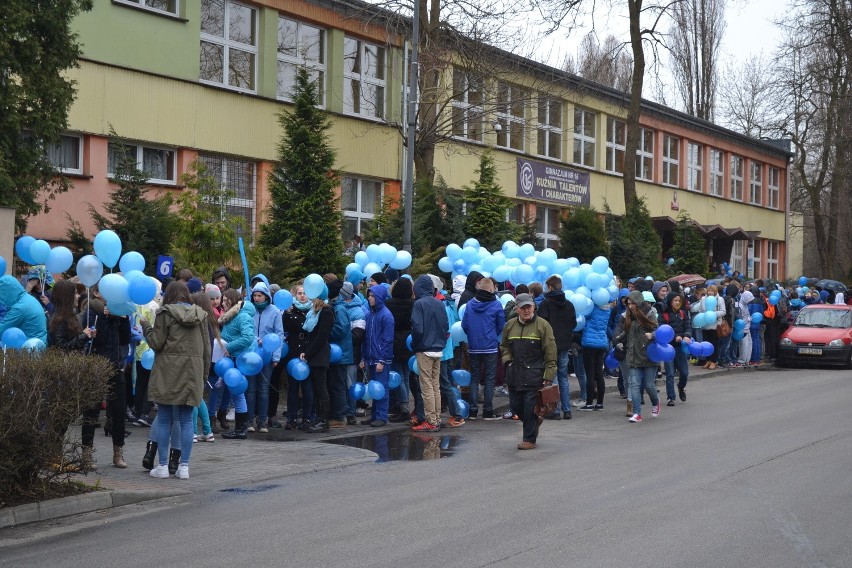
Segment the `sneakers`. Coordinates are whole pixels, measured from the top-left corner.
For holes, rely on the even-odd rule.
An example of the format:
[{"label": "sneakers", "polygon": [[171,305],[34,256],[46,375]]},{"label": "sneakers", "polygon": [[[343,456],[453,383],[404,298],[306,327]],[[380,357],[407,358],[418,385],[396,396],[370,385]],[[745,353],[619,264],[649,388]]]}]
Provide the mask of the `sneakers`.
[{"label": "sneakers", "polygon": [[264,426],[259,427],[258,432],[261,433],[268,433],[269,431],[269,430],[268,426],[264,425]]},{"label": "sneakers", "polygon": [[633,414],[628,420],[628,422],[633,423],[641,423],[643,419],[641,415],[637,414]]},{"label": "sneakers", "polygon": [[451,417],[448,421],[447,423],[448,427],[454,428],[459,427],[465,424],[465,420],[462,418]]},{"label": "sneakers", "polygon": [[198,441],[203,442],[214,442],[215,440],[213,433],[212,432],[206,435],[202,435],[198,437]]},{"label": "sneakers", "polygon": [[518,444],[517,449],[520,450],[531,450],[536,448],[536,444],[532,442],[526,441],[522,441],[522,442]]},{"label": "sneakers", "polygon": [[508,389],[504,386],[500,386],[495,389],[495,395],[498,396],[508,396],[509,394]]},{"label": "sneakers", "polygon": [[146,416],[141,416],[133,423],[138,426],[150,427],[151,425],[149,421]]},{"label": "sneakers", "polygon": [[366,416],[366,409],[362,408],[357,408],[355,412],[355,416],[358,417],[362,417]]},{"label": "sneakers", "polygon": [[668,399],[667,404],[667,406],[671,407],[675,406],[675,400],[673,399]]},{"label": "sneakers", "polygon": [[603,404],[596,404],[593,406],[593,410],[595,411],[599,411],[604,409],[604,408]]},{"label": "sneakers", "polygon": [[168,465],[159,465],[151,470],[149,476],[156,478],[165,479],[169,477]]},{"label": "sneakers", "polygon": [[189,479],[189,475],[188,464],[179,464],[176,474],[177,479]]},{"label": "sneakers", "polygon": [[518,418],[516,415],[515,416],[511,410],[507,410],[502,416],[502,419],[511,420],[518,420]]},{"label": "sneakers", "polygon": [[652,418],[655,418],[659,416],[661,408],[659,401],[657,404],[652,407]]},{"label": "sneakers", "polygon": [[280,429],[282,428],[282,424],[278,421],[274,419],[270,419],[269,422],[268,427],[272,429]]},{"label": "sneakers", "polygon": [[284,429],[287,430],[297,430],[299,429],[298,425],[295,421],[289,420],[285,423]]},{"label": "sneakers", "polygon": [[374,420],[368,423],[372,427],[381,427],[386,425],[386,422],[382,420]]},{"label": "sneakers", "polygon": [[577,399],[571,404],[576,408],[582,408],[584,405],[585,407],[585,402],[581,399]]},{"label": "sneakers", "polygon": [[439,426],[432,424],[427,421],[423,421],[417,425],[411,427],[412,431],[419,432],[432,432],[440,430]]},{"label": "sneakers", "polygon": [[197,443],[199,440],[199,438],[197,434],[196,434],[194,435],[193,436],[193,443]]},{"label": "sneakers", "polygon": [[249,426],[248,427],[246,431],[250,433],[252,433],[256,432],[256,430],[253,424]]},{"label": "sneakers", "polygon": [[686,398],[685,389],[681,388],[680,390],[679,388],[679,397],[682,402],[686,402]]},{"label": "sneakers", "polygon": [[571,420],[572,418],[572,414],[570,410],[569,411],[563,412],[563,419],[567,420]]},{"label": "sneakers", "polygon": [[347,423],[343,420],[333,419],[328,422],[331,429],[340,429],[345,427]]},{"label": "sneakers", "polygon": [[500,416],[496,416],[493,412],[494,411],[484,411],[483,414],[482,419],[485,420],[491,421],[492,420],[497,420],[501,418]]},{"label": "sneakers", "polygon": [[594,411],[595,409],[595,405],[589,404],[585,404],[583,405],[578,407],[578,410],[587,411]]},{"label": "sneakers", "polygon": [[357,423],[355,416],[348,416],[347,415],[346,420],[347,425],[356,425]]}]

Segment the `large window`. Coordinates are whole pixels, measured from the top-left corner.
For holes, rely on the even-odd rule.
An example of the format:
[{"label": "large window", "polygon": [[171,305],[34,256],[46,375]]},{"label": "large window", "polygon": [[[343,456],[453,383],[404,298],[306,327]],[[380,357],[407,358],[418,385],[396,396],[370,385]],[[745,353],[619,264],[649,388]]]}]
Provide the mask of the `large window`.
[{"label": "large window", "polygon": [[562,102],[539,95],[538,102],[538,119],[537,136],[538,140],[537,151],[539,155],[545,156],[556,159],[561,159],[561,145],[563,133],[562,128]]},{"label": "large window", "polygon": [[768,172],[768,206],[772,208],[778,208],[780,201],[780,169],[775,167],[769,167]]},{"label": "large window", "polygon": [[228,0],[201,0],[201,42],[200,75],[201,81],[227,86],[235,89],[254,92],[256,88],[257,28],[257,9]]},{"label": "large window", "polygon": [[500,127],[497,132],[497,145],[503,147],[521,151],[525,150],[525,104],[529,97],[528,92],[518,87],[500,82],[498,86],[497,123]]},{"label": "large window", "polygon": [[753,240],[753,274],[752,278],[757,279],[762,278],[761,263],[761,253],[762,241],[758,240]]},{"label": "large window", "polygon": [[283,17],[279,17],[278,23],[277,54],[277,98],[287,100],[292,100],[292,93],[298,68],[306,67],[312,81],[316,84],[321,107],[324,103],[325,49],[325,30],[298,21]]},{"label": "large window", "polygon": [[555,208],[550,208],[539,206],[536,209],[536,227],[539,247],[542,248],[548,247],[553,248],[558,248],[559,244],[559,239],[558,235],[560,227],[560,211]]},{"label": "large window", "polygon": [[156,12],[161,12],[172,15],[178,15],[178,0],[113,0],[114,3],[125,4]]},{"label": "large window", "polygon": [[653,131],[645,128],[641,128],[639,143],[637,150],[636,167],[636,175],[637,179],[649,181],[653,181]]},{"label": "large window", "polygon": [[692,142],[687,142],[687,189],[691,191],[701,192],[703,189],[703,146]]},{"label": "large window", "polygon": [[734,240],[731,253],[730,265],[734,271],[738,271],[742,274],[746,274],[746,266],[745,264],[747,252],[747,241],[743,240]]},{"label": "large window", "polygon": [[709,168],[710,194],[716,196],[723,196],[724,190],[724,155],[722,151],[711,148],[709,152]]},{"label": "large window", "polygon": [[379,181],[350,177],[343,177],[341,181],[341,207],[343,211],[343,237],[345,241],[351,239],[354,234],[364,235],[373,221],[381,203],[383,183]]},{"label": "large window", "polygon": [[207,167],[207,173],[216,180],[220,188],[225,194],[223,215],[236,216],[243,220],[244,228],[250,235],[253,231],[255,224],[256,172],[255,163],[250,161],[213,155],[199,154],[198,159]]},{"label": "large window", "polygon": [[370,118],[384,118],[385,100],[386,53],[385,48],[350,37],[344,37],[344,112]]},{"label": "large window", "polygon": [[176,151],[171,149],[151,147],[131,144],[110,142],[108,146],[108,175],[114,176],[122,162],[129,168],[134,168],[143,172],[151,183],[174,184],[177,178],[176,165]]},{"label": "large window", "polygon": [[680,160],[679,156],[680,144],[679,138],[668,135],[663,135],[663,155],[662,159],[663,173],[662,183],[665,185],[675,186],[679,186],[679,166]]},{"label": "large window", "polygon": [[595,168],[595,114],[580,108],[575,108],[574,113],[574,140],[573,163]]},{"label": "large window", "polygon": [[624,164],[626,137],[626,124],[622,121],[615,119],[611,117],[607,117],[606,137],[606,163],[605,167],[606,171],[620,174],[624,174]]},{"label": "large window", "polygon": [[47,156],[50,163],[62,173],[73,174],[82,174],[82,138],[78,136],[65,135],[61,135],[58,141],[47,146]]},{"label": "large window", "polygon": [[780,243],[776,241],[767,241],[767,271],[766,278],[778,280],[778,269],[780,253]]},{"label": "large window", "polygon": [[452,107],[453,116],[452,127],[452,132],[454,136],[482,142],[483,130],[482,126],[484,110],[482,106],[483,100],[483,88],[481,80],[472,76],[463,69],[453,68],[453,84]]},{"label": "large window", "polygon": [[762,205],[762,171],[763,165],[758,162],[752,161],[750,167],[750,188],[749,201],[751,204]]},{"label": "large window", "polygon": [[743,200],[744,168],[744,160],[742,157],[735,155],[731,155],[730,165],[731,171],[731,193],[730,197],[732,200],[741,201]]}]

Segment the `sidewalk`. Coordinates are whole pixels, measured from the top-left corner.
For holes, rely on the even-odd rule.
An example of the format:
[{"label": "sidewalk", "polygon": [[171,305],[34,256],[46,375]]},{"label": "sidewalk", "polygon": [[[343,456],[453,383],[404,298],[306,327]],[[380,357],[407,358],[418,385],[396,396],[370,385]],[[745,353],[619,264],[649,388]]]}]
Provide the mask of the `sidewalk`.
[{"label": "sidewalk", "polygon": [[[111,438],[104,436],[102,428],[97,431],[95,439],[95,457],[98,463],[97,471],[86,476],[78,476],[80,481],[101,487],[102,491],[9,508],[0,509],[0,528],[47,520],[145,501],[199,492],[231,489],[281,477],[374,462],[378,455],[367,450],[322,442],[326,440],[355,435],[375,434],[408,428],[405,424],[392,424],[379,428],[360,425],[331,430],[325,434],[312,434],[272,429],[269,434],[249,434],[249,439],[244,441],[223,440],[218,434],[214,443],[200,442],[193,445],[190,463],[190,479],[154,479],[140,466],[150,429],[127,424],[127,429],[133,433],[126,440],[124,451],[128,469],[119,469],[112,466]],[[775,368],[769,364],[761,367],[707,370],[690,366],[690,381],[731,373],[747,373]],[[495,413],[508,409],[508,396],[494,396]],[[607,393],[617,392],[617,380],[606,377]],[[576,379],[571,376],[572,399],[578,396]],[[664,378],[656,382],[664,393]]]}]

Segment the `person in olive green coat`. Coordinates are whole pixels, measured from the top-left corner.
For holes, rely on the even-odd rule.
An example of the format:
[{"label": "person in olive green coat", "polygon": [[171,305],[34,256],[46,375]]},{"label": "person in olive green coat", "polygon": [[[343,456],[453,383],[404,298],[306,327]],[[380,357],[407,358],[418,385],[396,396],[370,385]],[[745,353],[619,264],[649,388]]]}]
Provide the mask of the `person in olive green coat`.
[{"label": "person in olive green coat", "polygon": [[169,476],[168,465],[170,430],[174,414],[178,415],[181,428],[181,454],[176,475],[180,479],[189,479],[188,464],[193,442],[192,410],[200,404],[203,394],[203,382],[207,375],[212,355],[207,322],[207,312],[191,303],[189,290],[183,281],[174,281],[167,286],[164,293],[163,306],[157,313],[153,328],[147,320],[140,319],[145,339],[156,354],[150,378],[148,393],[149,400],[158,404],[158,413],[156,438],[160,465],[151,470],[151,477],[165,478]]}]

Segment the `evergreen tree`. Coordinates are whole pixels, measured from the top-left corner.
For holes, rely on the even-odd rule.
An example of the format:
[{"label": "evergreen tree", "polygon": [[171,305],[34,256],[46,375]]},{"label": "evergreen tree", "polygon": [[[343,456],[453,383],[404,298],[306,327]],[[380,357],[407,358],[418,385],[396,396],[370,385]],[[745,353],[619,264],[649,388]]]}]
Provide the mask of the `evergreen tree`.
[{"label": "evergreen tree", "polygon": [[611,250],[609,260],[614,273],[626,279],[635,276],[642,276],[651,275],[662,276],[665,272],[661,260],[662,241],[654,228],[644,198],[640,197],[630,202],[624,216],[620,218],[612,218],[608,220],[610,243]]},{"label": "evergreen tree", "polygon": [[[539,245],[538,230],[535,218],[524,217],[523,222],[519,223],[515,223],[515,232],[518,238],[514,239],[519,245],[527,244],[531,244],[537,247]],[[507,235],[506,241],[510,239]]]},{"label": "evergreen tree", "polygon": [[570,209],[570,215],[561,221],[559,237],[560,238],[559,257],[564,258],[575,257],[583,263],[590,263],[596,256],[609,256],[609,246],[606,239],[606,230],[595,209],[590,207],[579,207]]},{"label": "evergreen tree", "polygon": [[24,232],[28,217],[49,209],[48,200],[69,188],[68,178],[58,175],[45,150],[56,144],[62,131],[67,127],[67,114],[75,95],[74,83],[64,72],[76,66],[81,53],[77,37],[71,30],[71,23],[80,12],[92,9],[92,0],[54,0],[49,2],[28,0],[4,0],[0,14],[0,206],[16,208],[16,231]]},{"label": "evergreen tree", "polygon": [[318,107],[317,85],[310,80],[307,70],[303,68],[298,71],[293,91],[294,105],[292,111],[284,110],[279,115],[279,121],[284,133],[278,148],[278,159],[269,181],[271,201],[268,211],[268,221],[261,227],[259,245],[269,250],[287,241],[304,257],[304,272],[311,273],[340,272],[345,264],[344,249],[341,234],[341,212],[334,190],[339,184],[339,174],[334,168],[336,153],[330,144],[327,132],[331,126],[328,114]]},{"label": "evergreen tree", "polygon": [[367,244],[376,243],[374,244],[385,243],[393,245],[396,249],[401,249],[403,242],[404,220],[404,210],[399,199],[391,195],[385,195],[380,205],[378,213],[370,224],[364,235]]},{"label": "evergreen tree", "polygon": [[306,273],[303,267],[304,262],[299,251],[294,249],[290,242],[286,241],[272,248],[254,247],[249,254],[248,259],[252,274],[262,273],[272,282],[277,283],[283,288],[288,289],[299,280],[304,277]]},{"label": "evergreen tree", "polygon": [[479,176],[472,186],[464,186],[464,198],[467,209],[465,219],[465,235],[477,239],[481,246],[493,251],[499,249],[503,242],[516,236],[517,232],[515,225],[506,220],[507,214],[512,205],[510,200],[504,196],[501,188],[496,181],[496,169],[491,151],[485,151],[480,159],[480,165],[477,171]]},{"label": "evergreen tree", "polygon": [[675,264],[670,269],[676,273],[703,274],[707,272],[708,267],[707,243],[705,238],[694,225],[688,213],[682,212],[678,217],[674,233],[674,243],[669,255],[675,260]]},{"label": "evergreen tree", "polygon": [[69,224],[66,233],[67,247],[72,252],[73,258],[73,263],[67,273],[72,276],[76,275],[76,264],[80,258],[86,255],[93,254],[93,244],[92,239],[85,234],[79,221],[74,219],[66,212],[66,218]]},{"label": "evergreen tree", "polygon": [[462,242],[464,238],[462,215],[461,200],[458,195],[452,193],[442,178],[439,174],[433,184],[428,178],[418,179],[414,200],[414,206],[412,223],[413,227],[413,249],[419,255],[436,250],[450,242]]},{"label": "evergreen tree", "polygon": [[176,221],[176,217],[171,211],[172,200],[169,194],[148,198],[147,175],[136,167],[136,154],[122,151],[121,140],[115,139],[114,131],[109,143],[114,153],[115,167],[113,182],[116,186],[110,194],[110,198],[103,206],[105,215],[89,203],[89,212],[98,230],[111,229],[117,233],[122,243],[122,252],[133,251],[139,252],[146,259],[146,269],[151,270],[155,267],[158,255],[164,254],[170,250]]}]

